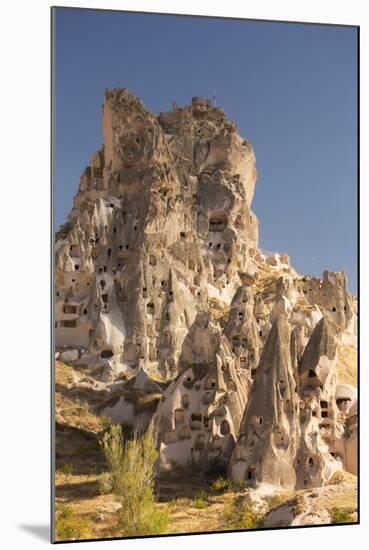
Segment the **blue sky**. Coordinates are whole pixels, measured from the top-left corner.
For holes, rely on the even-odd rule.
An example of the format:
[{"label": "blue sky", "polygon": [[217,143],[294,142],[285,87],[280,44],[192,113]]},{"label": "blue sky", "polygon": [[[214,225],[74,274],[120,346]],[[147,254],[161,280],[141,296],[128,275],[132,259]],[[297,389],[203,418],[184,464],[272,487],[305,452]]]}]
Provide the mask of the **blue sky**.
[{"label": "blue sky", "polygon": [[56,8],[55,181],[55,223],[57,227],[66,220],[80,177],[92,153],[102,146],[101,109],[104,88],[127,87],[141,98],[148,109],[157,112],[170,110],[173,100],[180,105],[189,104],[193,95],[213,96],[216,91],[218,105],[223,105],[230,119],[237,123],[241,134],[250,140],[256,152],[258,178],[252,207],[260,222],[260,247],[265,250],[287,252],[295,268],[304,273],[321,275],[324,269],[344,270],[348,273],[350,290],[356,291],[357,262],[357,30],[352,27],[279,23],[81,10]]}]

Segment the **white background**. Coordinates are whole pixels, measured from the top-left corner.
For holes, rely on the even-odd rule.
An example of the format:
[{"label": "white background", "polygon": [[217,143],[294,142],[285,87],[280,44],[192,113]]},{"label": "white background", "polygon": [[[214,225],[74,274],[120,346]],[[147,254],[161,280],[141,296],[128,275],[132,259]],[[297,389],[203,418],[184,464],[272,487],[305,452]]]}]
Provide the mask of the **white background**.
[{"label": "white background", "polygon": [[[0,88],[1,192],[0,212],[1,234],[1,299],[0,303],[1,343],[1,401],[0,434],[1,442],[0,493],[1,519],[0,542],[3,548],[39,548],[48,545],[49,503],[49,450],[50,312],[50,252],[50,72],[50,1],[11,0],[2,4],[0,23],[1,84]],[[354,24],[361,26],[361,309],[361,432],[362,467],[361,472],[362,522],[361,526],[320,528],[206,536],[89,543],[90,547],[109,547],[169,549],[174,545],[179,550],[189,547],[220,548],[226,546],[254,548],[281,546],[285,548],[362,548],[369,536],[368,505],[369,492],[368,467],[368,334],[368,262],[367,258],[368,204],[368,100],[369,94],[368,71],[369,18],[365,11],[366,1],[317,0],[260,0],[249,2],[197,0],[113,1],[84,1],[66,2],[59,0],[58,5],[67,5],[165,12]]]}]

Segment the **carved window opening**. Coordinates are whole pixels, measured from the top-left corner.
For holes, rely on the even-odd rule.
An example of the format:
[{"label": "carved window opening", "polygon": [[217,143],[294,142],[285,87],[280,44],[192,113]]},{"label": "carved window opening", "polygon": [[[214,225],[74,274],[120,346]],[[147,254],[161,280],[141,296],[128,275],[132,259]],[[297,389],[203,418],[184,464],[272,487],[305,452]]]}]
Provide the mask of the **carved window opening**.
[{"label": "carved window opening", "polygon": [[204,426],[205,428],[209,428],[210,426],[211,417],[207,415],[204,415],[203,420]]},{"label": "carved window opening", "polygon": [[311,378],[315,378],[316,376],[316,374],[314,370],[313,369],[309,369],[308,377]]},{"label": "carved window opening", "polygon": [[153,315],[155,312],[155,308],[154,303],[151,302],[147,304],[147,313],[151,315]]},{"label": "carved window opening", "polygon": [[230,426],[228,421],[227,420],[223,420],[220,427],[220,431],[221,435],[226,435],[230,433]]},{"label": "carved window opening", "polygon": [[60,321],[60,327],[65,328],[76,328],[77,326],[77,320],[75,319],[73,320],[64,320]]},{"label": "carved window opening", "polygon": [[103,294],[101,297],[104,304],[107,304],[108,302],[108,294]]},{"label": "carved window opening", "polygon": [[104,349],[106,350],[102,350],[100,356],[102,358],[110,358],[114,355],[113,354],[112,350],[108,349]]},{"label": "carved window opening", "polygon": [[227,216],[224,212],[220,211],[221,212],[213,212],[210,217],[209,222],[209,231],[214,232],[220,232],[224,231],[227,226]]},{"label": "carved window opening", "polygon": [[63,309],[63,313],[68,314],[76,314],[77,312],[77,306],[73,305],[64,305]]},{"label": "carved window opening", "polygon": [[333,307],[332,310],[334,312],[336,312],[336,307]]},{"label": "carved window opening", "polygon": [[208,390],[213,389],[216,387],[216,382],[215,378],[208,378],[205,380],[204,387],[204,388]]}]

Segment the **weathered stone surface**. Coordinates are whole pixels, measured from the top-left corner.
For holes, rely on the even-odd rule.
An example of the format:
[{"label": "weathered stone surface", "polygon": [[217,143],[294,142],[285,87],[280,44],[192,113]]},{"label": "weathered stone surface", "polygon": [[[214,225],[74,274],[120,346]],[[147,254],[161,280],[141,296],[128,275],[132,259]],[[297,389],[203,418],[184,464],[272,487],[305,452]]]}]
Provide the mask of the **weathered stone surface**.
[{"label": "weathered stone surface", "polygon": [[158,431],[157,441],[160,452],[158,471],[195,464],[201,471],[216,466],[255,486],[263,484],[303,488],[323,485],[338,468],[357,473],[357,412],[355,388],[341,383],[338,374],[344,367],[335,351],[338,343],[344,357],[344,346],[356,347],[357,298],[348,292],[345,272],[324,271],[323,278],[296,273],[287,254],[267,254],[258,248],[258,221],[251,208],[257,174],[254,148],[238,132],[236,124],[228,120],[225,111],[205,98],[194,97],[190,105],[157,115],[146,110],[141,100],[125,89],[105,90],[103,109],[103,144],[82,174],[72,210],[56,236],[56,286],[55,327],[56,351],[64,359],[88,367],[97,384],[113,395],[104,406],[104,414],[134,427],[147,425],[155,414]]},{"label": "weathered stone surface", "polygon": [[290,351],[290,330],[287,320],[284,316],[280,316],[274,322],[263,350],[242,423],[237,446],[233,454],[230,466],[230,474],[233,479],[246,480],[253,485],[263,483],[288,487],[294,487],[296,483],[296,478],[293,464],[300,435],[300,428],[298,420],[299,404],[296,384],[293,374]]},{"label": "weathered stone surface", "polygon": [[177,466],[186,467],[195,462],[200,469],[219,468],[226,468],[237,437],[239,427],[246,401],[247,392],[251,384],[251,379],[245,370],[239,368],[228,344],[220,329],[203,315],[195,322],[195,329],[190,332],[183,347],[183,352],[180,362],[183,370],[164,394],[157,411],[156,418],[160,456],[159,467],[163,470],[173,469]]}]

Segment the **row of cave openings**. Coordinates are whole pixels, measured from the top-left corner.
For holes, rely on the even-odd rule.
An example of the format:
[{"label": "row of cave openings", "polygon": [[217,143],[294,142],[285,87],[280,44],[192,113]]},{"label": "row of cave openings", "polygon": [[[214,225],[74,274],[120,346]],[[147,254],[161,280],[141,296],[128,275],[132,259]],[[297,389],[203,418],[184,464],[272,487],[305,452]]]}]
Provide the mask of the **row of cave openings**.
[{"label": "row of cave openings", "polygon": [[[203,429],[207,430],[211,430],[213,426],[214,418],[207,414],[203,414],[199,412],[194,412],[189,415],[189,423],[190,424],[186,425],[186,414],[185,409],[181,408],[177,408],[174,412],[175,429],[182,432],[186,431],[190,434],[189,430],[199,430]],[[231,431],[229,422],[225,419],[223,419],[220,424],[219,432],[223,436],[228,435]]]},{"label": "row of cave openings", "polygon": [[[303,288],[303,294],[306,295],[311,293],[312,292],[321,291],[321,285],[318,285],[320,286],[316,289],[317,288],[307,288],[309,289]],[[337,311],[337,306],[335,305],[333,306],[331,306],[331,311],[334,313],[338,312]],[[345,304],[343,308],[344,310],[345,313],[347,311],[347,307]],[[321,295],[325,298],[327,295],[328,294],[324,293]],[[302,282],[306,282],[306,279],[304,278],[303,277]],[[339,284],[341,285],[340,281]]]}]

